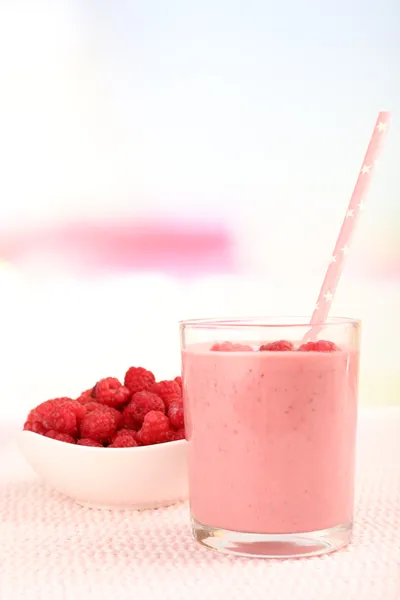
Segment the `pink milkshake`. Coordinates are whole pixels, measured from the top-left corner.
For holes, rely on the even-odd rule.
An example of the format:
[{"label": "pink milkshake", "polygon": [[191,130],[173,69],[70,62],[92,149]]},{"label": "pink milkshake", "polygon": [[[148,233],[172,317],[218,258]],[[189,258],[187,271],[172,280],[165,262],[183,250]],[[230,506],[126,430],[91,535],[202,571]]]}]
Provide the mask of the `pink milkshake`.
[{"label": "pink milkshake", "polygon": [[[210,330],[211,342],[185,343],[182,352],[184,396],[189,458],[190,504],[195,537],[208,545],[239,554],[272,555],[304,555],[325,552],[346,544],[350,538],[353,514],[358,365],[358,336],[353,334],[358,323],[345,321],[346,336],[341,336],[346,345],[333,345],[330,351],[298,351],[299,343],[292,349],[259,351],[260,342],[250,342],[247,347],[212,346],[216,337],[223,337],[224,332]],[[257,333],[263,342],[262,336],[272,334],[262,330]],[[236,340],[225,332],[225,339]],[[290,327],[285,337],[290,340]]]}]

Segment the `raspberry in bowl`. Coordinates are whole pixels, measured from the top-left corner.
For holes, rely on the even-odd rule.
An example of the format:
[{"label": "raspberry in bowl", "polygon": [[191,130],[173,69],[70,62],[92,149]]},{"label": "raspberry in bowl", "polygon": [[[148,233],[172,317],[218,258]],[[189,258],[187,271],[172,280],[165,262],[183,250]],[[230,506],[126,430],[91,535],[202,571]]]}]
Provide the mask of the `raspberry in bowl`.
[{"label": "raspberry in bowl", "polygon": [[[126,374],[124,385],[116,378],[102,379],[75,399],[60,397],[42,403],[30,411],[19,439],[20,449],[33,470],[51,487],[70,497],[80,504],[95,508],[122,509],[142,509],[166,506],[186,499],[188,494],[186,455],[186,446],[181,386],[174,381],[157,382],[151,372],[141,368],[131,367]],[[158,394],[157,389],[169,393],[167,402]]]}]

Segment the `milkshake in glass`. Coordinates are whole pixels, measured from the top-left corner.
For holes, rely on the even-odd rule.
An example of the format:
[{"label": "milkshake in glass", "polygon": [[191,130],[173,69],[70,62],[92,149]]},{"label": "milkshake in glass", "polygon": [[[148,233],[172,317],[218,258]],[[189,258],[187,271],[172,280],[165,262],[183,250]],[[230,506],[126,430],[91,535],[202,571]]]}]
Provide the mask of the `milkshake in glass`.
[{"label": "milkshake in glass", "polygon": [[353,511],[359,343],[360,322],[349,319],[330,319],[318,333],[318,341],[303,345],[301,341],[309,330],[308,319],[266,319],[230,321],[204,320],[182,322],[181,329],[184,403],[189,457],[190,505],[194,537],[205,545],[228,553],[256,556],[308,556],[333,551],[349,543],[352,531]]}]

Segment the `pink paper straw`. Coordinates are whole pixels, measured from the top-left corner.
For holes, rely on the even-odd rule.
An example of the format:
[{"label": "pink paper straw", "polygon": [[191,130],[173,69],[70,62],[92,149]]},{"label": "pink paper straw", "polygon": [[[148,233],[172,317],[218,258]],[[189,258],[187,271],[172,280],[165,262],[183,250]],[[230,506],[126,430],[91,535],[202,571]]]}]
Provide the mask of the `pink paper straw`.
[{"label": "pink paper straw", "polygon": [[323,324],[326,320],[331,306],[349,249],[351,239],[360,213],[364,208],[365,197],[368,189],[375,164],[385,136],[389,128],[390,112],[380,112],[363,162],[357,180],[333,253],[318,298],[311,320],[310,324],[315,325],[307,335],[305,339],[313,338],[320,329],[319,325]]}]

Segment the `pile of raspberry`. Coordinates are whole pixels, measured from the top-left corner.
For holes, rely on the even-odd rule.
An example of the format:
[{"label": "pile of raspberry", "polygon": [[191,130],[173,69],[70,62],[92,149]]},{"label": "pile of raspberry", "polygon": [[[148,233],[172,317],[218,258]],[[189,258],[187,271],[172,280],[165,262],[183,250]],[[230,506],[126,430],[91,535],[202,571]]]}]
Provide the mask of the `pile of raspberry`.
[{"label": "pile of raspberry", "polygon": [[124,448],[157,444],[184,439],[185,435],[181,377],[177,377],[173,380],[156,381],[153,373],[141,367],[132,367],[126,372],[123,385],[118,379],[111,377],[99,380],[94,387],[85,391],[76,399],[64,397],[47,400],[31,410],[24,425],[24,429],[59,441],[86,446],[116,448]]}]

